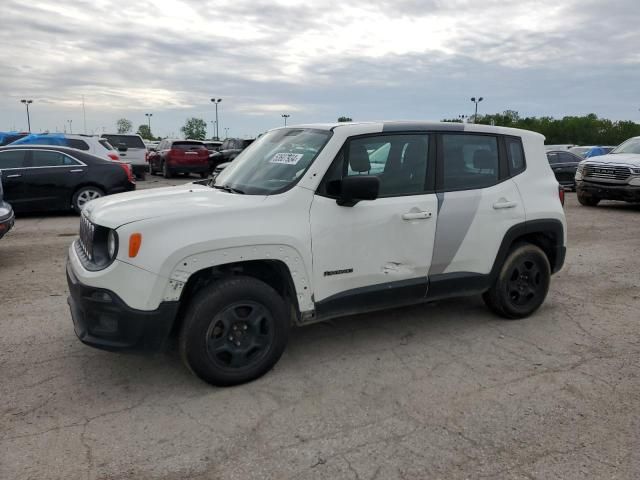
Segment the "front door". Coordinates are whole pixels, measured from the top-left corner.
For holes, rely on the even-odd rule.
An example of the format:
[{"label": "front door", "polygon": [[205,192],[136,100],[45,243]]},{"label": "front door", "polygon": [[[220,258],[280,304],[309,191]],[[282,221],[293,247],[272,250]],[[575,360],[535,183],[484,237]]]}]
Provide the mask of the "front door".
[{"label": "front door", "polygon": [[[325,176],[313,200],[310,213],[313,262],[314,296],[318,317],[328,317],[353,312],[419,302],[425,297],[427,290],[427,273],[430,265],[437,218],[437,199],[433,191],[434,154],[430,134],[380,134],[349,139]],[[329,184],[345,177],[355,175],[377,175],[380,180],[380,193],[376,200],[362,201],[351,207],[337,205]]]}]

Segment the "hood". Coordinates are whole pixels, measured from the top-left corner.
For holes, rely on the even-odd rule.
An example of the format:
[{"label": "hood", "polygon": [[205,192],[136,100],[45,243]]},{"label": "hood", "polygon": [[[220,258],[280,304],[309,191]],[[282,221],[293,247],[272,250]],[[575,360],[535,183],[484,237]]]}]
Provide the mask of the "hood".
[{"label": "hood", "polygon": [[608,154],[600,156],[591,157],[587,159],[582,162],[584,164],[613,164],[628,165],[636,167],[640,167],[640,154]]},{"label": "hood", "polygon": [[178,216],[182,218],[216,212],[222,210],[251,208],[265,200],[266,196],[235,194],[197,184],[187,184],[179,186],[144,190],[107,196],[94,200],[87,204],[83,211],[93,223],[114,229],[126,224],[152,218],[168,218]]}]

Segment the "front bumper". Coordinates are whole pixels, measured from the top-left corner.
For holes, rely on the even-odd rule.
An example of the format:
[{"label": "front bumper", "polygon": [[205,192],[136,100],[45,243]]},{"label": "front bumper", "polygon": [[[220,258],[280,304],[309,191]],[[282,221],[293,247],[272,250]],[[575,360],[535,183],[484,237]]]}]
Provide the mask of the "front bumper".
[{"label": "front bumper", "polygon": [[0,239],[13,227],[15,219],[14,213],[12,207],[8,204],[0,200],[0,207],[9,211],[9,213],[4,215],[0,216]]},{"label": "front bumper", "polygon": [[137,310],[130,307],[112,291],[82,284],[75,275],[69,262],[67,262],[67,280],[70,294],[68,298],[75,333],[82,342],[93,347],[108,350],[135,350],[156,351],[162,348],[173,326],[178,310],[179,302],[162,302],[156,310],[151,311]]},{"label": "front bumper", "polygon": [[583,192],[587,194],[592,195],[604,200],[618,200],[630,202],[640,202],[640,187],[629,185],[617,185],[602,183],[591,182],[583,180],[581,181],[576,181],[576,188],[579,192]]}]

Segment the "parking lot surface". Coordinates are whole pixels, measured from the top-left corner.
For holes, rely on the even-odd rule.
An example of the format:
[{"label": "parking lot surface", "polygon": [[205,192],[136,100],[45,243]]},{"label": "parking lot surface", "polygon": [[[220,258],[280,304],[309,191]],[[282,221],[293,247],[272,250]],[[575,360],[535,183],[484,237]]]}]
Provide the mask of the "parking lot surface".
[{"label": "parking lot surface", "polygon": [[[549,299],[532,318],[508,322],[491,315],[477,297],[350,317],[294,330],[287,351],[271,373],[250,384],[221,390],[201,382],[182,365],[174,349],[152,356],[107,353],[84,346],[75,337],[66,301],[65,254],[78,229],[78,217],[71,214],[18,218],[15,229],[0,242],[0,479],[192,479],[437,479],[498,478],[521,479],[631,479],[640,476],[640,207],[606,202],[597,208],[580,207],[572,194],[567,194],[569,248],[564,271],[553,277]],[[149,188],[169,183],[149,176],[138,188]]]}]

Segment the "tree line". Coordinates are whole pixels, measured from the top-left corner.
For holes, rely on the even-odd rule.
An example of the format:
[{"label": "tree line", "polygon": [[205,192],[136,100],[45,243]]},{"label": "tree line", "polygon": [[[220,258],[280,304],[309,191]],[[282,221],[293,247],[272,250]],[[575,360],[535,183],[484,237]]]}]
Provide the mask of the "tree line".
[{"label": "tree line", "polygon": [[[540,133],[546,137],[545,144],[604,145],[616,146],[632,136],[640,136],[640,124],[630,121],[614,121],[599,117],[593,113],[583,116],[566,116],[560,119],[549,117],[520,117],[517,111],[508,110],[502,113],[483,115],[478,115],[475,123],[525,129]],[[461,119],[443,119],[447,122],[461,122]]]}]

